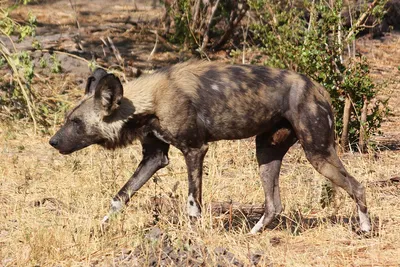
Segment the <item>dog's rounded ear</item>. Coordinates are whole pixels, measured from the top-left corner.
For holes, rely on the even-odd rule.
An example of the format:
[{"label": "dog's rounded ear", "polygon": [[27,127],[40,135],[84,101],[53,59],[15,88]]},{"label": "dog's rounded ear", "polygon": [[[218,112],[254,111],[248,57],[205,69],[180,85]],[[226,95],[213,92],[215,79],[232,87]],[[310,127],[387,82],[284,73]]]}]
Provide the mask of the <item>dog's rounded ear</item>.
[{"label": "dog's rounded ear", "polygon": [[86,86],[85,90],[85,94],[90,94],[94,92],[98,84],[101,79],[102,78],[107,75],[107,73],[104,69],[98,68],[96,68],[92,75],[88,77]]},{"label": "dog's rounded ear", "polygon": [[121,100],[123,96],[123,87],[119,79],[115,75],[111,74],[107,74],[100,79],[95,89],[95,102],[97,106],[101,108],[104,112],[106,116],[110,115],[114,110],[118,108],[121,103]]}]

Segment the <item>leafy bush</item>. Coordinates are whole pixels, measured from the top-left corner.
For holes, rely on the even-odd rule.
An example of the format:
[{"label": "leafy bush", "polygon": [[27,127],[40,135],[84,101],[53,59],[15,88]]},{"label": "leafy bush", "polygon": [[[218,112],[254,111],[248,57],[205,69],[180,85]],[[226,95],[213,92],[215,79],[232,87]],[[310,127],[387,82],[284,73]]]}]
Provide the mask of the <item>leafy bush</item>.
[{"label": "leafy bush", "polygon": [[[10,17],[10,13],[19,6],[18,3],[5,8],[0,8],[0,33],[7,38],[7,42],[0,41],[0,70],[10,74],[5,75],[6,78],[0,78],[1,89],[0,90],[0,112],[5,118],[14,119],[19,119],[28,117],[33,121],[35,132],[37,129],[38,125],[47,127],[53,123],[48,120],[50,109],[59,110],[64,108],[62,103],[49,103],[41,90],[35,90],[34,83],[34,79],[36,72],[32,52],[28,50],[18,51],[15,44],[21,41],[27,37],[32,37],[32,48],[39,49],[41,45],[35,40],[36,18],[30,13],[28,20],[23,24],[17,22]],[[49,62],[43,57],[38,60],[38,66],[42,68],[49,68],[52,73],[59,73],[61,70],[61,63],[54,53],[50,58],[52,64],[48,65]],[[29,1],[24,0],[23,4],[27,4]]]},{"label": "leafy bush", "polygon": [[28,112],[36,127],[36,120],[35,109],[33,101],[33,95],[31,89],[31,84],[34,71],[33,72],[34,65],[29,53],[26,51],[17,51],[15,48],[13,39],[10,37],[13,35],[18,37],[18,41],[23,40],[26,36],[35,36],[35,24],[36,20],[34,16],[30,15],[27,25],[22,25],[18,23],[9,16],[10,12],[19,6],[17,4],[10,7],[0,9],[0,32],[8,38],[13,47],[11,51],[6,47],[5,43],[0,42],[0,67],[6,65],[12,70],[12,80],[8,88],[4,87],[5,92],[0,95],[0,104],[5,105],[12,106],[19,111],[14,113],[17,117],[23,115],[22,113]]},{"label": "leafy bush", "polygon": [[[358,147],[363,151],[365,147],[365,140],[378,129],[387,111],[386,101],[381,101],[376,99],[379,89],[369,75],[369,66],[365,57],[355,54],[353,43],[357,33],[363,28],[364,19],[374,12],[376,18],[382,17],[385,1],[375,1],[371,5],[359,6],[356,13],[351,11],[356,9],[349,7],[343,8],[343,1],[336,1],[331,5],[321,1],[304,1],[283,3],[279,1],[267,0],[249,0],[254,17],[258,19],[252,23],[251,28],[255,38],[259,43],[259,47],[268,58],[260,63],[279,68],[288,68],[306,74],[324,86],[330,93],[336,114],[336,134],[341,137],[342,147],[346,148],[349,144],[354,148]],[[343,22],[346,12],[355,23],[346,28]],[[367,115],[364,122],[362,117]]]}]

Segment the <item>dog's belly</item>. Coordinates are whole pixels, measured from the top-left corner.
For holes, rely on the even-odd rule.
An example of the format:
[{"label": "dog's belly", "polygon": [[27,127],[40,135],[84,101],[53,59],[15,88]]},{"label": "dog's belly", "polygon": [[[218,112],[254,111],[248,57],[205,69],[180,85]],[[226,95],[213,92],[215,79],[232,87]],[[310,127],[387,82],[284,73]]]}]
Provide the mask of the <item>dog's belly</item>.
[{"label": "dog's belly", "polygon": [[236,110],[228,110],[228,109],[216,114],[199,114],[200,123],[203,124],[206,134],[207,141],[227,140],[247,138],[269,131],[277,121],[281,118],[278,112],[274,112],[264,109],[259,110],[248,109],[245,113],[239,112]]},{"label": "dog's belly", "polygon": [[286,96],[289,87],[277,86],[278,89],[269,87],[264,85],[261,80],[245,79],[243,80],[211,82],[209,86],[203,86],[198,92],[199,97],[191,102],[194,107],[198,118],[198,123],[203,125],[206,133],[207,141],[213,141],[225,139],[239,139],[251,137],[267,131],[272,127],[275,122],[279,121],[283,114],[288,108],[288,102]]}]

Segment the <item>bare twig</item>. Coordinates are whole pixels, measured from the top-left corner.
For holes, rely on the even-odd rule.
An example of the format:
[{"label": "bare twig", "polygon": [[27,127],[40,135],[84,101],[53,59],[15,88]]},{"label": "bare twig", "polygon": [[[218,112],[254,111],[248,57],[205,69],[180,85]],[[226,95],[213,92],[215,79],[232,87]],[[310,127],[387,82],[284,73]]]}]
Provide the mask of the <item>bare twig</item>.
[{"label": "bare twig", "polygon": [[149,30],[148,32],[155,34],[157,37],[159,42],[160,42],[164,45],[169,49],[175,51],[179,51],[179,47],[176,46],[172,44],[167,40],[160,35],[158,33],[156,30]]},{"label": "bare twig", "polygon": [[367,10],[360,16],[357,22],[353,25],[351,29],[347,35],[345,39],[347,41],[353,36],[355,31],[361,27],[362,27],[362,24],[365,20],[371,13],[375,6],[379,1],[380,0],[374,0],[369,6]]},{"label": "bare twig", "polygon": [[152,31],[156,36],[156,37],[155,43],[153,49],[150,54],[147,60],[150,60],[153,56],[157,48],[159,35],[158,35],[157,31]]},{"label": "bare twig", "polygon": [[232,9],[230,16],[229,25],[222,36],[216,43],[213,47],[213,49],[218,49],[221,47],[228,41],[234,30],[248,11],[249,7],[246,2],[242,2],[238,4],[242,6],[237,9]]},{"label": "bare twig", "polygon": [[71,8],[74,12],[76,25],[77,25],[78,30],[80,30],[80,24],[78,18],[78,13],[76,9],[76,2],[75,5],[72,3],[72,0],[69,0],[69,1]]},{"label": "bare twig", "polygon": [[367,135],[366,126],[367,118],[368,102],[367,97],[364,96],[363,103],[363,105],[361,113],[360,124],[359,143],[359,148],[361,153],[365,153],[366,151],[366,141]]},{"label": "bare twig", "polygon": [[199,12],[201,0],[196,0],[195,5],[194,14],[192,23],[191,27],[190,27],[192,31],[195,29],[198,24]]},{"label": "bare twig", "polygon": [[351,113],[351,99],[349,95],[347,93],[345,100],[345,104],[343,112],[343,126],[341,138],[341,145],[343,150],[346,151],[348,150],[349,146],[349,141],[348,137],[349,131],[349,125]]},{"label": "bare twig", "polygon": [[249,22],[248,24],[247,22],[246,27],[243,27],[242,25],[243,37],[243,47],[242,60],[242,64],[245,64],[245,53],[247,41],[247,37],[249,28]]},{"label": "bare twig", "polygon": [[66,55],[74,58],[85,62],[89,64],[91,62],[82,57],[78,56],[77,55],[66,52],[53,50],[43,49],[41,50],[39,50],[37,51],[52,53]]},{"label": "bare twig", "polygon": [[76,0],[74,4],[73,5],[72,0],[69,0],[70,6],[74,13],[75,21],[78,31],[77,38],[76,42],[79,47],[83,52],[84,48],[81,41],[82,41],[81,35],[80,33],[81,27],[80,29],[80,24],[78,18],[78,13],[76,7]]},{"label": "bare twig", "polygon": [[117,60],[119,63],[119,64],[123,65],[124,61],[120,54],[118,49],[115,46],[112,40],[108,35],[107,38],[107,39]]},{"label": "bare twig", "polygon": [[212,213],[221,214],[225,214],[223,213],[230,214],[230,215],[234,212],[238,212],[246,216],[247,215],[260,215],[264,214],[265,209],[263,205],[241,204],[242,203],[232,202],[214,202],[212,203],[211,204],[211,209]]},{"label": "bare twig", "polygon": [[204,51],[208,43],[209,39],[209,33],[213,17],[214,17],[216,11],[219,4],[219,0],[217,0],[214,6],[212,7],[211,12],[206,28],[205,32],[203,36],[203,42],[201,47],[201,51]]}]

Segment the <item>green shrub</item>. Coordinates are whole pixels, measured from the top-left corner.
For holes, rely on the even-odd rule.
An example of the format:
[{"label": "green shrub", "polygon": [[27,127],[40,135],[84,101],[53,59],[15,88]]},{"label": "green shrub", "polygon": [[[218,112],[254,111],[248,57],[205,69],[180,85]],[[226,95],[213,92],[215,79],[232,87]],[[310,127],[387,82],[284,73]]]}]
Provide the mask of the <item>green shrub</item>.
[{"label": "green shrub", "polygon": [[[346,98],[351,102],[350,112],[348,139],[350,144],[355,150],[358,146],[361,132],[366,139],[379,129],[381,123],[388,110],[386,101],[381,101],[376,98],[380,88],[373,81],[369,75],[369,66],[365,57],[356,54],[352,47],[352,43],[356,37],[357,32],[361,31],[362,15],[374,13],[378,18],[383,14],[383,6],[386,1],[376,1],[375,6],[360,6],[357,13],[343,7],[343,1],[335,1],[332,6],[322,1],[302,1],[285,3],[271,0],[250,0],[249,4],[256,20],[251,25],[252,32],[261,49],[268,59],[259,62],[253,62],[280,68],[288,68],[307,75],[323,85],[330,93],[336,114],[336,135],[342,136],[345,121],[343,121]],[[345,12],[350,12],[353,21],[361,21],[347,28],[343,22]],[[361,122],[361,115],[364,103],[368,103],[368,111],[366,122]],[[349,144],[342,144],[343,148]]]},{"label": "green shrub", "polygon": [[[17,118],[19,117],[30,116],[34,123],[36,129],[36,123],[37,111],[33,99],[33,95],[31,86],[34,73],[34,65],[29,52],[25,51],[17,51],[15,48],[13,38],[10,36],[17,36],[19,42],[28,36],[35,36],[36,22],[36,18],[31,14],[29,14],[29,20],[23,25],[18,23],[10,17],[10,12],[17,8],[19,4],[16,4],[6,8],[0,8],[0,32],[7,37],[12,45],[12,50],[8,49],[4,43],[0,41],[0,67],[4,67],[5,64],[11,70],[12,76],[12,83],[7,87],[2,85],[2,91],[4,90],[0,96],[0,103],[5,106],[11,106],[13,110],[12,114]],[[4,84],[5,80],[0,82]],[[25,5],[28,1],[24,1]]]}]

